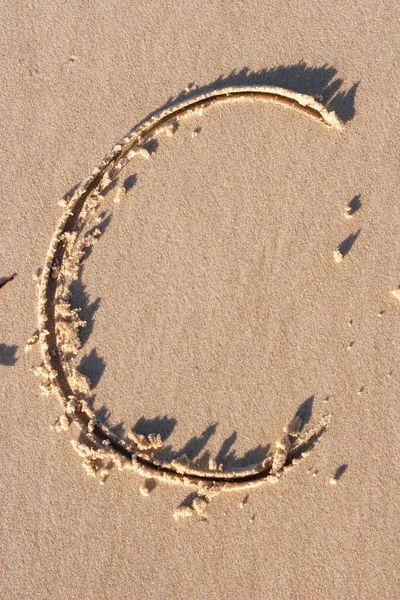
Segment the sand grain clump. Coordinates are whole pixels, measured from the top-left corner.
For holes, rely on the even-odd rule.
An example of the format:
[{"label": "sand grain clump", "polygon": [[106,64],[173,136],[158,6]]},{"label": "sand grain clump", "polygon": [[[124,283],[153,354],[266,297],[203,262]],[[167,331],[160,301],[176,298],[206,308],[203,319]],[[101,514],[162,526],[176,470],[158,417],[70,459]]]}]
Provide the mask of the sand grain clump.
[{"label": "sand grain clump", "polygon": [[391,292],[394,297],[400,302],[400,289],[397,289]]},{"label": "sand grain clump", "polygon": [[338,249],[334,251],[333,254],[334,261],[337,263],[341,263],[343,259],[343,255],[339,249]]}]

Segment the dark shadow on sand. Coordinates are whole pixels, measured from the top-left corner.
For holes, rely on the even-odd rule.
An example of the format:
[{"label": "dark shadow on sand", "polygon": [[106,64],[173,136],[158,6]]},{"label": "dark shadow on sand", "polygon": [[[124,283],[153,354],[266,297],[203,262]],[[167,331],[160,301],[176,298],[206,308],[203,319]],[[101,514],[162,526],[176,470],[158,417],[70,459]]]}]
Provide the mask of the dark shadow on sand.
[{"label": "dark shadow on sand", "polygon": [[100,380],[102,376],[105,369],[105,362],[103,358],[97,354],[97,348],[93,348],[90,353],[83,356],[77,368],[84,375],[89,378],[92,390],[96,387]]},{"label": "dark shadow on sand", "polygon": [[346,256],[349,253],[358,237],[359,237],[361,230],[362,229],[357,229],[359,230],[355,233],[350,234],[348,237],[339,244],[338,248],[342,255],[342,256]]},{"label": "dark shadow on sand", "polygon": [[15,355],[18,348],[18,345],[8,345],[0,342],[0,365],[7,366],[12,366],[16,364],[17,359]]}]

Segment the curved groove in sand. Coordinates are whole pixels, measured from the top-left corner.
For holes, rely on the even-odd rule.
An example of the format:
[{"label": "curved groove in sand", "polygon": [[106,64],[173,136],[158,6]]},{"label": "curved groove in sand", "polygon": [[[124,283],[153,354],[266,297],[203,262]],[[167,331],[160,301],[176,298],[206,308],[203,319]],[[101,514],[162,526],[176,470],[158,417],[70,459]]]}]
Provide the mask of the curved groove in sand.
[{"label": "curved groove in sand", "polygon": [[[141,440],[136,437],[124,439],[116,437],[106,426],[96,421],[94,414],[87,402],[89,392],[86,380],[71,364],[79,347],[78,328],[82,326],[77,311],[71,308],[69,286],[78,275],[85,248],[95,241],[96,233],[81,240],[79,236],[86,222],[100,205],[103,190],[135,154],[145,154],[144,144],[168,126],[211,105],[223,102],[265,100],[298,110],[330,128],[341,130],[342,125],[334,112],[330,112],[320,103],[310,96],[271,86],[244,86],[226,88],[192,97],[153,115],[138,125],[113,148],[93,172],[78,188],[68,203],[53,236],[40,279],[39,306],[39,323],[40,341],[43,363],[37,370],[42,379],[42,389],[45,393],[56,392],[66,412],[60,420],[60,429],[66,429],[71,422],[76,422],[84,435],[86,443],[73,442],[75,448],[83,458],[84,465],[92,475],[97,472],[99,462],[118,465],[119,469],[128,468],[147,478],[156,478],[206,491],[210,496],[225,491],[243,490],[275,481],[314,447],[327,428],[328,418],[323,419],[317,426],[301,434],[300,428],[289,430],[277,447],[276,456],[270,456],[260,465],[230,472],[198,469],[185,459],[163,464],[152,457],[153,450],[161,446],[161,440],[155,436]],[[72,341],[72,348],[61,345],[62,331],[67,331]]]}]

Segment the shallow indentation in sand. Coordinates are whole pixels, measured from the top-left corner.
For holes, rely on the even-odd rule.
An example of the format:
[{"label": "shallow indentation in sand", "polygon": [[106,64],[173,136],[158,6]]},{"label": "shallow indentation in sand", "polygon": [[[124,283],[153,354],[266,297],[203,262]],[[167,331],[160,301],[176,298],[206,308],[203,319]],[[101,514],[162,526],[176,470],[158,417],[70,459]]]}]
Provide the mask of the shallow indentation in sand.
[{"label": "shallow indentation in sand", "polygon": [[[133,430],[127,435],[114,431],[98,418],[91,403],[92,387],[97,384],[92,375],[90,381],[84,374],[86,364],[101,377],[101,357],[92,350],[81,362],[78,371],[77,356],[82,343],[82,332],[92,325],[81,318],[81,311],[71,304],[72,287],[79,285],[83,262],[90,256],[93,246],[103,233],[112,215],[102,210],[109,194],[114,194],[113,202],[119,204],[138,182],[136,172],[122,176],[124,168],[132,161],[148,160],[157,149],[162,136],[171,137],[177,130],[182,119],[202,116],[205,109],[212,106],[248,101],[253,102],[266,101],[298,110],[331,128],[340,130],[342,126],[334,113],[327,111],[321,103],[308,96],[269,86],[226,88],[193,97],[155,115],[137,127],[112,149],[92,175],[76,190],[71,198],[63,201],[66,209],[53,238],[40,280],[39,319],[40,343],[44,362],[36,368],[36,374],[40,376],[42,392],[58,394],[65,411],[56,424],[58,430],[67,430],[72,422],[80,428],[80,439],[71,441],[87,472],[103,481],[114,464],[120,469],[131,469],[148,480],[161,480],[194,488],[196,492],[190,503],[179,508],[174,515],[176,519],[194,514],[202,515],[211,499],[225,491],[241,491],[278,481],[281,476],[306,456],[319,440],[328,426],[329,417],[324,417],[316,426],[304,431],[305,420],[298,413],[285,429],[274,450],[254,464],[249,463],[230,470],[225,470],[222,463],[209,455],[207,466],[197,465],[185,451],[179,456],[163,458],[159,452],[166,441],[158,432],[139,433]],[[153,486],[149,484],[141,487],[141,492],[145,497]],[[350,250],[340,246],[341,257]],[[198,127],[193,131],[197,134],[202,130]]]}]

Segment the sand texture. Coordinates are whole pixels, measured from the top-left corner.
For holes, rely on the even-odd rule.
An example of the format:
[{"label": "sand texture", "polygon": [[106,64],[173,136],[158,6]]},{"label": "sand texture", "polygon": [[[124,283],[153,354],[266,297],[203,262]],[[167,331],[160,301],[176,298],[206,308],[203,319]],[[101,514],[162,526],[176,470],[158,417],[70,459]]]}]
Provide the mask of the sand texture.
[{"label": "sand texture", "polygon": [[41,2],[3,2],[1,28],[2,198],[0,252],[0,345],[1,441],[0,598],[48,600],[179,599],[395,599],[399,590],[399,431],[398,422],[400,296],[399,113],[399,7],[379,0],[288,3],[236,2]]}]

